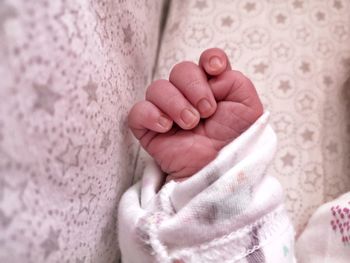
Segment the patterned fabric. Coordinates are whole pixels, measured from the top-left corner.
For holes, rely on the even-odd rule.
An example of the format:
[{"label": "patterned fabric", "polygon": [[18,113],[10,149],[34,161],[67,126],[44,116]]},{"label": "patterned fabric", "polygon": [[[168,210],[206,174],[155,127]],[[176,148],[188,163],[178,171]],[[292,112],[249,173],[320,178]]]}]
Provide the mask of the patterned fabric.
[{"label": "patterned fabric", "polygon": [[128,109],[144,92],[146,84],[150,82],[156,56],[162,1],[133,0],[105,1],[63,0],[43,1],[0,0],[0,209],[0,262],[115,262],[119,256],[116,234],[116,210],[121,194],[130,186],[137,147],[127,129],[125,119]]},{"label": "patterned fabric", "polygon": [[208,47],[221,47],[226,51],[232,62],[234,68],[243,72],[252,79],[265,106],[271,113],[272,118],[271,123],[278,136],[279,144],[275,160],[269,169],[269,173],[277,177],[285,188],[288,209],[298,232],[302,230],[310,215],[320,204],[335,197],[350,188],[350,117],[350,2],[346,0],[208,0],[190,0],[188,1],[172,1],[162,42],[156,74],[157,78],[166,77],[173,64],[184,59],[197,61],[202,50]]},{"label": "patterned fabric", "polygon": [[256,263],[271,262],[280,263],[293,261],[294,231],[283,204],[283,196],[281,186],[276,179],[269,176],[266,172],[267,167],[273,158],[276,150],[276,135],[268,124],[268,113],[265,113],[245,132],[221,150],[216,159],[190,178],[180,183],[172,181],[162,186],[164,175],[154,162],[150,162],[145,168],[142,180],[129,189],[122,197],[119,208],[119,239],[123,262],[163,263],[176,262],[196,263],[201,262],[224,262]]},{"label": "patterned fabric", "polygon": [[344,263],[349,262],[350,256],[349,242],[350,240],[350,192],[347,193],[332,201],[321,206],[310,219],[305,230],[301,235],[296,246],[297,255],[298,259],[298,263],[317,263],[321,262]]},{"label": "patterned fabric", "polygon": [[[125,125],[126,110],[144,93],[145,86],[150,83],[155,60],[162,2],[149,0],[45,1],[0,0],[0,248],[0,262],[54,262],[58,260],[70,262],[113,262],[119,255],[114,226],[116,206],[122,193],[131,183],[137,150]],[[277,160],[269,172],[277,175],[287,190],[288,207],[298,228],[302,227],[315,207],[348,188],[349,152],[349,92],[350,80],[346,81],[349,71],[349,13],[350,3],[346,0],[190,0],[172,2],[158,63],[157,76],[166,76],[171,65],[182,59],[197,59],[201,51],[207,47],[218,46],[227,49],[235,67],[247,73],[257,85],[267,107],[272,113],[272,122],[280,141]]]}]

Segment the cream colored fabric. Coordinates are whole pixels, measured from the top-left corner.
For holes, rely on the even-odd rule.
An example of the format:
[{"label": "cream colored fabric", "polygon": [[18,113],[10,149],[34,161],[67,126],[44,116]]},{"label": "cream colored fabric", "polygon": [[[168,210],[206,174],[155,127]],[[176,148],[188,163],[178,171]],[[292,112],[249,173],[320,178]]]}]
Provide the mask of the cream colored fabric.
[{"label": "cream colored fabric", "polygon": [[162,1],[133,0],[129,1],[119,0],[114,1],[56,0],[52,1],[0,0],[0,262],[85,262],[114,263],[119,256],[116,234],[116,212],[120,196],[131,184],[137,147],[126,127],[126,113],[135,100],[143,95],[145,87],[150,81],[156,56]]},{"label": "cream colored fabric", "polygon": [[228,0],[224,1],[204,0],[190,0],[188,1],[172,1],[165,31],[162,41],[156,76],[166,78],[173,64],[184,59],[197,61],[203,49],[211,47],[219,47],[224,49],[230,57],[233,67],[243,72],[252,79],[266,107],[271,113],[272,118],[271,123],[278,136],[279,143],[276,157],[268,172],[277,177],[285,188],[288,209],[298,231],[302,229],[313,211],[322,203],[337,196],[350,187],[349,122],[350,81],[345,82],[350,75],[350,2],[345,0]]}]

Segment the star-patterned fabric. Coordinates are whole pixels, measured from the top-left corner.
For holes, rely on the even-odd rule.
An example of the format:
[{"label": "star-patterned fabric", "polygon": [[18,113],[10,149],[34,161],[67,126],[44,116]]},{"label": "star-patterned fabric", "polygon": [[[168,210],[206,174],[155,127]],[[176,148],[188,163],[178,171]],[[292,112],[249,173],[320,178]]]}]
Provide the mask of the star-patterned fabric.
[{"label": "star-patterned fabric", "polygon": [[197,61],[202,50],[209,47],[221,47],[227,52],[234,68],[243,72],[253,81],[265,106],[271,113],[271,123],[278,136],[279,141],[277,154],[269,169],[269,173],[277,177],[283,185],[285,190],[287,206],[298,233],[303,229],[309,217],[319,205],[350,189],[350,117],[350,2],[346,0],[191,0],[187,1],[172,1],[161,45],[156,74],[156,78],[166,78],[172,66],[183,59]]},{"label": "star-patterned fabric", "polygon": [[[115,225],[117,206],[121,195],[131,185],[138,149],[127,129],[125,119],[128,109],[143,94],[146,87],[151,81],[157,55],[158,34],[163,2],[150,0],[46,1],[0,0],[0,262],[116,262],[119,256]],[[191,0],[187,1],[172,1],[169,12],[157,64],[156,77],[166,77],[172,65],[183,59],[197,60],[204,48],[217,46],[225,49],[235,68],[244,72],[254,81],[267,109],[271,112],[272,124],[279,138],[278,154],[269,172],[277,176],[285,187],[288,208],[298,230],[302,229],[309,216],[317,206],[349,188],[349,118],[350,24],[349,19],[350,3],[345,0]]]},{"label": "star-patterned fabric", "polygon": [[117,206],[121,195],[130,186],[138,148],[126,126],[127,111],[136,100],[141,98],[146,86],[151,80],[157,52],[158,38],[163,1],[138,0],[94,1],[42,1],[0,0],[0,205],[0,262],[66,262],[75,263],[102,262],[117,262],[120,256],[117,240],[116,219]]}]

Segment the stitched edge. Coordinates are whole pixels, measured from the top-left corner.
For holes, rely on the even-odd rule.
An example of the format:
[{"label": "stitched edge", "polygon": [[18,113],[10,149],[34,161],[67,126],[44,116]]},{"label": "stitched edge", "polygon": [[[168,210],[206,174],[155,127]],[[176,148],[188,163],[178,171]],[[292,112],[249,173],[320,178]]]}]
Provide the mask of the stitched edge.
[{"label": "stitched edge", "polygon": [[[149,242],[155,251],[152,253],[156,258],[158,262],[170,262],[171,259],[180,258],[187,259],[191,259],[193,255],[200,255],[201,259],[205,259],[209,261],[219,259],[223,262],[235,262],[248,256],[272,241],[273,236],[278,233],[280,234],[292,229],[286,212],[283,206],[281,205],[268,214],[260,218],[253,223],[238,230],[199,245],[185,248],[169,253],[167,247],[158,240],[156,225],[152,224],[149,225],[149,235],[150,237]],[[259,237],[260,243],[249,248],[244,246],[239,240],[243,240],[249,238],[249,234],[251,235],[253,228],[263,225],[259,232]],[[226,253],[230,258],[229,260],[222,261]],[[233,258],[231,256],[235,254],[238,255]]]}]

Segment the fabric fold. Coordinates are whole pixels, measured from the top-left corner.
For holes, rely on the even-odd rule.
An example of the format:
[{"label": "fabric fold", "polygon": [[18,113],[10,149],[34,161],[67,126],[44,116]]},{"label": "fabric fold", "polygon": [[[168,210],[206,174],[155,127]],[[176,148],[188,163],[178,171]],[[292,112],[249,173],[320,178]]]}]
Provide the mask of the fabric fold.
[{"label": "fabric fold", "polygon": [[[283,204],[283,195],[281,187],[277,180],[267,175],[266,170],[275,153],[276,147],[276,135],[268,124],[269,114],[267,111],[245,132],[221,150],[216,158],[204,168],[185,181],[179,183],[172,181],[167,183],[157,192],[164,175],[152,162],[146,166],[139,195],[142,200],[142,213],[132,213],[127,210],[133,210],[132,206],[140,206],[138,202],[131,203],[127,192],[122,199],[119,211],[119,230],[137,218],[137,223],[131,232],[120,231],[119,240],[121,244],[123,262],[146,262],[134,254],[129,252],[131,247],[142,247],[142,251],[153,258],[150,262],[171,262],[175,260],[182,260],[186,262],[213,262],[219,260],[223,262],[293,262],[293,253],[285,253],[285,246],[290,252],[294,238],[294,232]],[[274,257],[270,259],[264,252],[277,235],[282,243],[274,244]],[[131,239],[124,235],[133,235]],[[256,257],[259,261],[251,261]],[[122,248],[128,246],[128,251]]]}]

